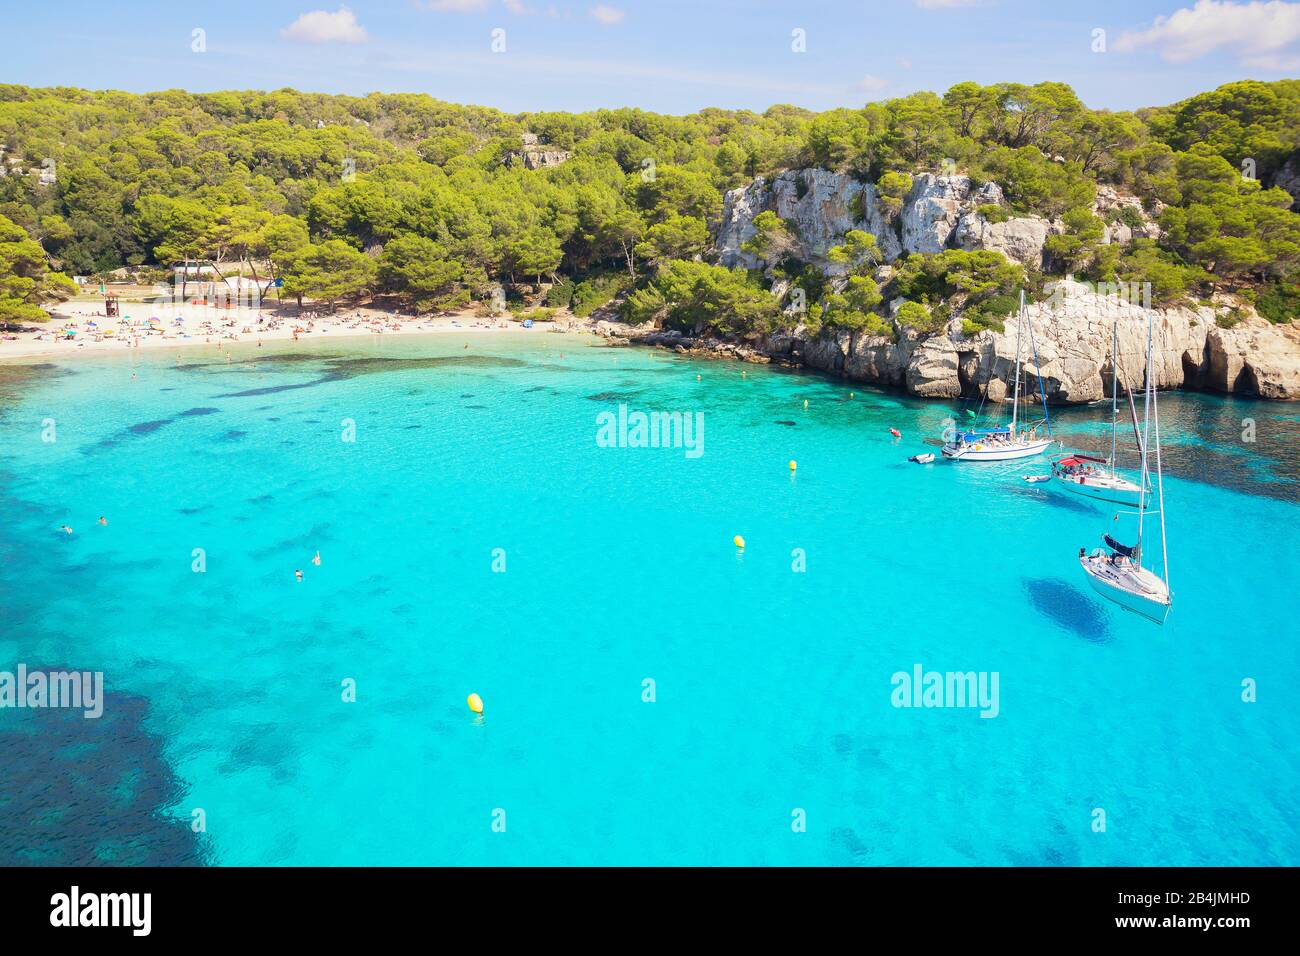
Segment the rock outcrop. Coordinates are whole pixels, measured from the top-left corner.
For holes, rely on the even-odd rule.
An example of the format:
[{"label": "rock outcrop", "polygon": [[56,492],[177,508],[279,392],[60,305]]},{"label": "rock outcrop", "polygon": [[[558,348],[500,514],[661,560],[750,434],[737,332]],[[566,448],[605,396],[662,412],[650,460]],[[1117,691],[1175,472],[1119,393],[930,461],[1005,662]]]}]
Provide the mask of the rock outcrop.
[{"label": "rock outcrop", "polygon": [[[796,258],[819,265],[831,276],[844,268],[825,259],[829,249],[840,243],[848,229],[860,229],[874,235],[886,263],[905,253],[936,253],[948,248],[993,250],[1027,266],[1042,268],[1046,238],[1065,229],[1062,223],[1035,216],[1010,217],[1001,222],[988,219],[980,211],[980,206],[1007,206],[1004,194],[996,182],[977,183],[965,175],[918,174],[896,213],[891,214],[873,186],[846,175],[813,168],[783,172],[771,178],[759,177],[747,186],[726,192],[715,248],[721,264],[754,269],[766,264],[742,247],[755,233],[753,221],[760,212],[773,211],[795,229]],[[1138,237],[1159,238],[1159,228],[1136,197],[1125,196],[1110,187],[1100,186],[1092,210],[1108,222],[1103,241],[1125,244]]]},{"label": "rock outcrop", "polygon": [[[1064,280],[1051,300],[1032,304],[1025,309],[1033,331],[1032,343],[1027,332],[1020,344],[1024,387],[1036,395],[1039,374],[1050,404],[1081,404],[1107,397],[1116,368],[1112,358],[1112,328],[1118,323],[1120,380],[1128,387],[1139,388],[1143,382],[1148,316],[1155,318],[1153,374],[1158,389],[1184,388],[1279,400],[1300,400],[1300,325],[1276,326],[1251,313],[1229,329],[1217,326],[1214,307],[1149,310],[1111,295],[1100,295],[1089,286]],[[601,322],[595,330],[614,341],[661,345],[683,352],[751,361],[773,361],[806,367],[859,382],[900,389],[914,396],[945,399],[983,396],[996,403],[1008,400],[1012,391],[1017,345],[1014,319],[1002,333],[987,329],[972,337],[961,335],[958,316],[946,332],[924,336],[905,328],[896,341],[890,337],[843,330],[785,330],[751,343]]]},{"label": "rock outcrop", "polygon": [[[1300,399],[1300,330],[1295,326],[1276,326],[1252,314],[1230,329],[1218,327],[1213,307],[1149,310],[1066,280],[1054,300],[1030,305],[1025,312],[1033,327],[1033,341],[1021,341],[1023,374],[1035,391],[1039,374],[1049,402],[1060,404],[1088,403],[1109,394],[1114,368],[1111,356],[1112,329],[1118,322],[1120,378],[1125,384],[1137,388],[1144,375],[1148,315],[1154,310],[1155,330],[1153,373],[1158,389],[1189,388],[1274,399]],[[921,338],[907,329],[897,343],[883,337],[843,331],[825,331],[804,341],[797,333],[764,343],[773,356],[855,380],[896,387],[921,397],[949,398],[987,394],[990,401],[1003,402],[1011,393],[1017,345],[1014,320],[1001,332],[987,330],[969,338],[960,334],[956,320],[948,332]]]},{"label": "rock outcrop", "polygon": [[1002,222],[991,222],[977,213],[962,216],[954,232],[955,244],[960,248],[968,250],[985,249],[1001,252],[1008,258],[1026,265],[1041,267],[1045,242],[1055,230],[1053,224],[1039,217],[1025,217],[1011,218]]},{"label": "rock outcrop", "polygon": [[796,257],[817,264],[833,275],[843,268],[825,258],[829,250],[842,242],[844,233],[851,229],[861,229],[874,235],[887,262],[901,255],[902,248],[898,235],[887,225],[874,186],[820,168],[782,172],[773,178],[758,177],[748,186],[727,192],[715,245],[721,264],[757,269],[764,263],[741,247],[755,235],[754,218],[764,211],[773,211],[794,228],[797,244]]},{"label": "rock outcrop", "polygon": [[[871,184],[822,169],[803,169],[760,178],[726,194],[714,251],[723,265],[757,269],[768,265],[742,247],[755,234],[754,217],[771,210],[794,228],[794,257],[818,267],[834,281],[846,269],[826,256],[851,228],[874,234],[885,263],[909,253],[936,253],[949,248],[993,250],[1027,266],[1042,268],[1047,238],[1064,230],[1063,223],[1035,216],[1001,218],[986,207],[1008,205],[997,183],[977,183],[966,176],[917,175],[901,206],[892,213]],[[1014,321],[1006,332],[983,331],[971,338],[962,335],[959,311],[945,333],[923,337],[904,329],[897,340],[858,332],[797,330],[771,336],[757,346],[757,353],[859,381],[900,388],[916,396],[947,398],[985,393],[995,402],[1006,399],[1015,359]],[[1200,389],[1277,399],[1300,399],[1300,325],[1275,326],[1245,308],[1246,317],[1228,329],[1217,326],[1215,307],[1156,310],[1156,348],[1153,373],[1158,387]],[[1135,387],[1143,375],[1148,309],[1066,279],[1051,300],[1027,308],[1035,331],[1036,359],[1026,341],[1025,374],[1036,380],[1040,371],[1049,402],[1084,403],[1104,397],[1112,382],[1111,330],[1117,320],[1120,328],[1120,374]],[[1159,238],[1159,207],[1149,210],[1136,198],[1099,185],[1092,211],[1107,223],[1103,242],[1126,244],[1137,238]],[[685,336],[673,340],[679,350],[735,354],[735,345]]]},{"label": "rock outcrop", "polygon": [[1290,194],[1294,200],[1291,210],[1300,212],[1300,154],[1294,154],[1274,173],[1269,187],[1281,188]]},{"label": "rock outcrop", "polygon": [[946,248],[993,249],[1027,265],[1041,266],[1044,241],[1061,227],[1039,217],[1019,217],[992,223],[977,211],[981,205],[1006,205],[1002,192],[996,183],[975,184],[967,175],[941,176],[927,173],[916,176],[898,211],[892,214],[882,202],[874,186],[819,168],[784,172],[772,178],[758,177],[748,186],[727,192],[715,246],[720,263],[759,269],[764,263],[742,247],[756,233],[752,221],[760,212],[773,211],[795,229],[796,257],[819,266],[832,276],[843,269],[825,257],[851,228],[872,233],[886,263],[905,253],[936,253]]},{"label": "rock outcrop", "polygon": [[526,133],[521,136],[521,150],[509,153],[505,158],[505,165],[521,165],[528,169],[533,170],[560,165],[572,157],[569,151],[550,148],[539,143],[538,137],[534,134]]}]

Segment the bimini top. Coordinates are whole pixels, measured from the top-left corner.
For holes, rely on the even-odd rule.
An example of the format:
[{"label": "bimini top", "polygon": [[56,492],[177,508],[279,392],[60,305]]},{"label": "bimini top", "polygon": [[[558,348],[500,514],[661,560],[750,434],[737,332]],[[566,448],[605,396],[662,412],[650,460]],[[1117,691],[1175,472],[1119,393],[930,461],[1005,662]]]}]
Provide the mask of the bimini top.
[{"label": "bimini top", "polygon": [[1087,462],[1105,463],[1105,459],[1079,454],[1073,454],[1062,458],[1057,461],[1059,465],[1067,467]]},{"label": "bimini top", "polygon": [[983,437],[994,435],[1005,435],[1010,434],[1011,430],[1009,426],[997,426],[961,433],[960,438],[964,441],[976,441]]},{"label": "bimini top", "polygon": [[1126,557],[1132,558],[1135,548],[1122,544],[1108,534],[1103,536],[1104,542],[1113,550]]}]

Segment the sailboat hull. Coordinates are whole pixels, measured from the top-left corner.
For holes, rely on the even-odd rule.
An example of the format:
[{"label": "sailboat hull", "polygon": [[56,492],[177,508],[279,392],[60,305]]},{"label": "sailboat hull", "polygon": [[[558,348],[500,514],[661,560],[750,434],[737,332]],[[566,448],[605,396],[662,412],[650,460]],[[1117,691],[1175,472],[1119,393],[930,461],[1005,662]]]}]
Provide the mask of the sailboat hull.
[{"label": "sailboat hull", "polygon": [[1050,440],[1041,440],[1026,443],[1022,445],[1002,446],[981,443],[971,444],[945,444],[942,449],[943,456],[953,461],[986,462],[1006,461],[1030,457],[1040,454],[1054,443]]},{"label": "sailboat hull", "polygon": [[1093,555],[1079,558],[1080,564],[1093,588],[1099,595],[1120,606],[1158,624],[1164,624],[1172,605],[1171,596],[1163,580],[1147,569],[1131,566],[1117,568],[1106,558]]},{"label": "sailboat hull", "polygon": [[1122,478],[1098,477],[1083,478],[1070,476],[1064,476],[1057,474],[1054,484],[1063,490],[1076,495],[1100,501],[1134,507],[1140,507],[1140,490],[1137,485]]}]

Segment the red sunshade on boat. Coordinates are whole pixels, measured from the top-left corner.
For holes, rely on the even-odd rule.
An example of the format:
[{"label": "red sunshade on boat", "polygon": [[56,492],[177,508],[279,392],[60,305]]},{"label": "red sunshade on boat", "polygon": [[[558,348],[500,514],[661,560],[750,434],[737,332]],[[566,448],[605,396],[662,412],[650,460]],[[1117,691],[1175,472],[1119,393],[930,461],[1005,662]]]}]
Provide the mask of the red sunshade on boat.
[{"label": "red sunshade on boat", "polygon": [[1105,459],[1098,458],[1079,454],[1074,454],[1059,460],[1058,464],[1064,466],[1070,466],[1087,462],[1105,463]]}]

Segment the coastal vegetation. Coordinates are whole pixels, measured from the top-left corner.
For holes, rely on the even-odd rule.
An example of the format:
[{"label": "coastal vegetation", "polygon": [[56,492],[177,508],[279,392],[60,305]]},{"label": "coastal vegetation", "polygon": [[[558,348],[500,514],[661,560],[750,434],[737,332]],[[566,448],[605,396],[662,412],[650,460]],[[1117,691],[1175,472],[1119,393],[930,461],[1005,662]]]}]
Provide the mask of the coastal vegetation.
[{"label": "coastal vegetation", "polygon": [[[569,308],[581,316],[617,301],[625,317],[748,335],[803,321],[894,336],[898,326],[938,329],[960,302],[964,329],[998,328],[1029,275],[997,252],[951,250],[908,256],[883,278],[872,236],[852,229],[831,257],[846,273],[837,285],[795,257],[790,225],[769,211],[758,215],[748,248],[775,268],[753,274],[713,264],[709,252],[726,190],[787,169],[822,167],[873,184],[885,214],[896,213],[919,173],[959,171],[1002,187],[1005,203],[980,207],[989,223],[1029,214],[1062,220],[1064,231],[1047,239],[1055,269],[1095,281],[1150,282],[1156,304],[1166,305],[1220,291],[1239,291],[1272,321],[1290,321],[1300,305],[1300,222],[1290,192],[1266,186],[1300,154],[1300,80],[1235,82],[1170,106],[1120,113],[1088,109],[1066,84],[958,84],[943,94],[927,93],[818,114],[788,105],[755,112],[708,109],[684,117],[628,109],[514,114],[411,95],[334,96],[293,91],[142,94],[0,85],[0,320],[40,319],[40,303],[73,293],[67,275],[101,277],[128,266],[155,280],[184,259],[212,260],[263,282],[279,279],[278,294],[336,304],[370,296],[419,311],[461,308],[505,288],[512,311]],[[1099,185],[1135,196],[1161,233],[1122,246],[1101,242],[1106,221],[1092,210]],[[518,161],[525,135],[565,158],[537,169]],[[795,315],[771,291],[800,288],[809,307]],[[1142,215],[1127,207],[1109,215],[1122,222]],[[910,305],[889,315],[884,304],[900,297]]]}]

